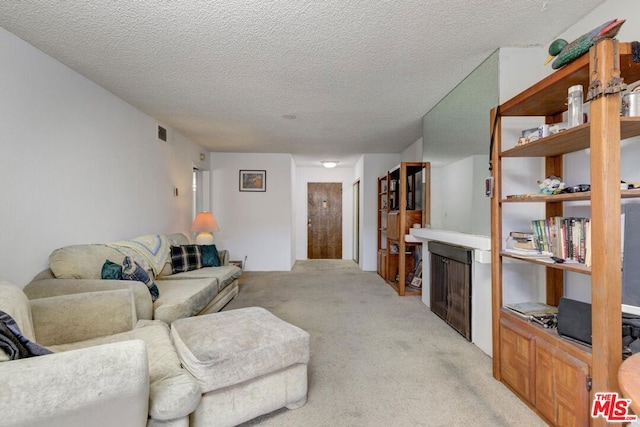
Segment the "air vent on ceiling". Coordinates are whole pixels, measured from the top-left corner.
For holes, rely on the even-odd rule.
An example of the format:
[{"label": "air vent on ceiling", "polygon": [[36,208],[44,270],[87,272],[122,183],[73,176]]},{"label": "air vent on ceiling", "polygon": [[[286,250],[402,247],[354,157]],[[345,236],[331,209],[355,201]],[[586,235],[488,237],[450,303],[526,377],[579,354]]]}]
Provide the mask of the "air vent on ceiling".
[{"label": "air vent on ceiling", "polygon": [[158,125],[158,139],[159,139],[163,141],[167,141],[167,130],[161,126]]}]

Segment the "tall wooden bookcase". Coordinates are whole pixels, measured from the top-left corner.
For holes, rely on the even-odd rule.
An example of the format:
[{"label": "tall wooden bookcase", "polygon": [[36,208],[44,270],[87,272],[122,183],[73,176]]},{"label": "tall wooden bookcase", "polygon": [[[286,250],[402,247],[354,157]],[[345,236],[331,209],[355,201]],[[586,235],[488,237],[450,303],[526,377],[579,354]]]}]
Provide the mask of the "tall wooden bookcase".
[{"label": "tall wooden bookcase", "polygon": [[378,272],[385,280],[391,286],[397,291],[400,296],[411,295],[421,295],[421,288],[413,287],[407,284],[407,278],[416,268],[415,260],[416,250],[421,247],[421,243],[415,242],[407,242],[404,236],[409,234],[409,229],[415,224],[424,225],[429,213],[429,184],[430,172],[429,163],[419,162],[403,162],[378,178]]},{"label": "tall wooden bookcase", "polygon": [[[620,117],[619,77],[629,84],[640,79],[640,64],[631,60],[631,44],[609,39],[599,42],[586,54],[491,111],[491,124],[497,123],[492,156],[495,187],[492,203],[492,292],[493,376],[505,384],[551,425],[606,425],[604,418],[590,418],[590,406],[596,392],[619,392],[617,373],[622,360],[621,325],[621,258],[615,254],[621,254],[621,198],[640,197],[640,190],[620,190],[620,140],[640,135],[640,117]],[[553,330],[544,329],[513,315],[503,308],[503,289],[510,285],[503,282],[503,265],[506,259],[515,257],[504,251],[503,207],[510,203],[544,203],[547,218],[562,215],[564,203],[577,200],[590,201],[592,234],[591,244],[592,266],[569,264],[551,264],[521,258],[517,261],[543,264],[546,271],[546,303],[557,306],[563,291],[564,270],[591,276],[592,348],[561,339]],[[562,176],[563,155],[589,148],[591,192],[509,199],[502,193],[503,163],[512,157],[544,157],[546,175]],[[576,84],[584,85],[585,93],[592,92],[589,122],[533,142],[502,151],[500,130],[502,118],[509,116],[545,116],[548,123],[558,122],[566,108],[567,89]]]}]

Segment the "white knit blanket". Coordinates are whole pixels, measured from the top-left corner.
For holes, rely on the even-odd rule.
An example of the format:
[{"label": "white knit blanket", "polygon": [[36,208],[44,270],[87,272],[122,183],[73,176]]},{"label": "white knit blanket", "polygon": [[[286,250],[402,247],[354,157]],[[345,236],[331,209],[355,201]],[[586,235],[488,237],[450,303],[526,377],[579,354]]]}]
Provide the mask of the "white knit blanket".
[{"label": "white knit blanket", "polygon": [[165,235],[143,235],[132,239],[108,243],[107,245],[126,255],[132,256],[146,270],[152,270],[156,277],[169,260],[170,252],[170,246],[169,241]]}]

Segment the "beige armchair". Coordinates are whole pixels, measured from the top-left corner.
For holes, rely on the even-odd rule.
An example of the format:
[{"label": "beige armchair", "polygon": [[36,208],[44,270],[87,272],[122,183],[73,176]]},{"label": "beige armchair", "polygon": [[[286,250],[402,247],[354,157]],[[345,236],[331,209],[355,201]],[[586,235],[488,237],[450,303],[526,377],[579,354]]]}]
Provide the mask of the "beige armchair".
[{"label": "beige armchair", "polygon": [[146,320],[137,321],[133,296],[129,289],[76,294],[29,300],[17,286],[0,279],[0,310],[8,314],[14,319],[25,337],[52,350],[53,354],[11,361],[0,349],[0,412],[3,426],[31,426],[36,425],[59,426],[123,426],[188,425],[188,416],[197,406],[201,397],[201,390],[196,380],[182,368],[170,338],[168,326],[162,322]]}]

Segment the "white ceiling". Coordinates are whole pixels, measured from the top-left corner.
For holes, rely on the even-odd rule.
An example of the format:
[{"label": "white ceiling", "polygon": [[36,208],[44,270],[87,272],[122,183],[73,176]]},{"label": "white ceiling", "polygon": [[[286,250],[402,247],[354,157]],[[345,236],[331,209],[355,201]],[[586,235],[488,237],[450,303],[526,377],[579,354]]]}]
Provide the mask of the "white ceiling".
[{"label": "white ceiling", "polygon": [[422,136],[421,117],[496,49],[505,46],[544,45],[604,1],[596,0],[242,0],[213,1],[195,0],[56,0],[3,0],[0,4],[0,26],[4,28],[213,152],[293,153],[298,164],[310,164],[321,159],[336,159],[347,165],[363,153],[400,153]]}]

